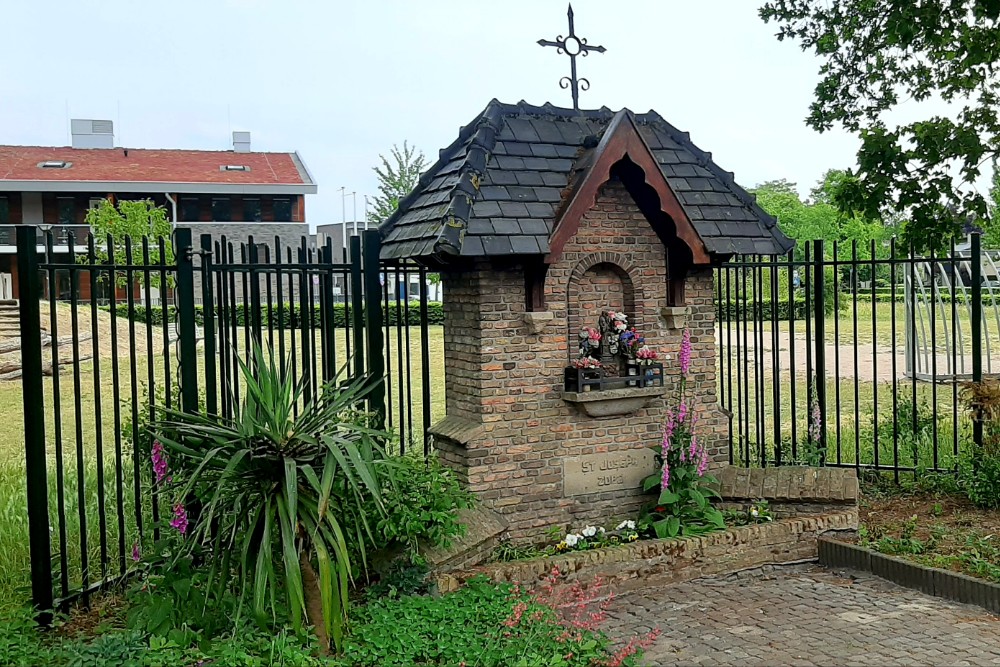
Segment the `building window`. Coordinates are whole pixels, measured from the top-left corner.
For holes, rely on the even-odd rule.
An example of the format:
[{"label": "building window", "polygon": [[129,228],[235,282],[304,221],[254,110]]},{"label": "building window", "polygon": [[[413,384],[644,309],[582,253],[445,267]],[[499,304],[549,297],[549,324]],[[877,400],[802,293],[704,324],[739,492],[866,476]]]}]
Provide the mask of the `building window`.
[{"label": "building window", "polygon": [[243,201],[244,217],[244,221],[258,222],[262,221],[262,209],[261,200],[258,198],[244,198]]},{"label": "building window", "polygon": [[58,220],[60,225],[70,225],[75,223],[75,203],[73,198],[69,197],[62,197],[57,198],[58,210]]},{"label": "building window", "polygon": [[198,198],[193,198],[189,197],[185,198],[181,197],[179,204],[179,211],[180,221],[185,222],[197,222],[200,218],[200,202]]},{"label": "building window", "polygon": [[292,209],[291,200],[287,198],[276,198],[273,200],[274,212],[274,220],[277,222],[290,222],[292,219]]},{"label": "building window", "polygon": [[88,210],[98,209],[106,199],[105,197],[91,197],[88,201]]},{"label": "building window", "polygon": [[227,197],[216,197],[212,199],[212,220],[218,222],[228,222],[232,220],[231,211],[231,200]]},{"label": "building window", "polygon": [[7,197],[0,197],[0,225],[5,225],[10,224],[9,201]]}]

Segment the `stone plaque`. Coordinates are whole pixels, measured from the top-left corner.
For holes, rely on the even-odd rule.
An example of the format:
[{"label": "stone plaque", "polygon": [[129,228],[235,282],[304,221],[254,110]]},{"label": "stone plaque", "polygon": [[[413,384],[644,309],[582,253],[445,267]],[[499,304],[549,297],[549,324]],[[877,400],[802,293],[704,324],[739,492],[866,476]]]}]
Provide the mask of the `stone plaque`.
[{"label": "stone plaque", "polygon": [[574,496],[609,491],[639,489],[646,477],[655,472],[656,468],[653,451],[649,449],[631,449],[631,450],[567,457],[563,461],[563,476],[564,496]]}]

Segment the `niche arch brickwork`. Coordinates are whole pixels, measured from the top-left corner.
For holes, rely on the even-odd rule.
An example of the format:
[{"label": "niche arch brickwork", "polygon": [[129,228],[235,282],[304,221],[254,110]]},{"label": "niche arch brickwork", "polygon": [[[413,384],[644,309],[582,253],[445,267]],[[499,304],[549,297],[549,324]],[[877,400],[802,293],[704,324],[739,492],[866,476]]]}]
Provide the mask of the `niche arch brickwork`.
[{"label": "niche arch brickwork", "polygon": [[596,327],[598,318],[603,310],[611,310],[625,312],[633,326],[641,327],[642,323],[637,321],[636,302],[642,300],[641,285],[637,285],[633,279],[636,269],[625,255],[613,252],[602,252],[583,258],[576,266],[570,276],[566,292],[568,359],[578,356],[576,347],[579,331],[586,327]]}]

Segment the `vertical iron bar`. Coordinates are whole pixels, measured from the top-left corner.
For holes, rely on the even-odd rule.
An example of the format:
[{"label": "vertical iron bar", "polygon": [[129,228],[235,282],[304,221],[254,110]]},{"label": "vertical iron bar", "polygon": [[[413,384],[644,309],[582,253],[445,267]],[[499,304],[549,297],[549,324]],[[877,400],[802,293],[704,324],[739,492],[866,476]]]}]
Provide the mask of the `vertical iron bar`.
[{"label": "vertical iron bar", "polygon": [[88,273],[90,292],[91,320],[91,340],[93,373],[95,433],[95,456],[97,464],[97,489],[101,574],[102,580],[108,576],[108,560],[106,498],[104,472],[102,393],[100,361],[100,343],[97,301],[98,273],[96,269],[96,246],[94,236],[88,233],[87,252]]},{"label": "vertical iron bar", "polygon": [[893,351],[891,360],[892,372],[893,436],[893,462],[894,480],[898,485],[899,479],[899,459],[898,416],[899,406],[898,402],[899,390],[896,347],[897,343],[897,313],[896,309],[897,265],[896,240],[893,236],[890,240],[890,278],[891,308],[891,347]]},{"label": "vertical iron bar", "polygon": [[790,274],[788,283],[789,293],[788,309],[789,317],[789,349],[790,361],[789,368],[790,384],[791,448],[792,462],[796,461],[797,439],[797,420],[796,413],[797,407],[796,403],[797,367],[796,363],[795,326],[796,296],[795,292],[794,277],[796,271],[794,257],[794,251],[789,251],[787,256]]},{"label": "vertical iron bar", "polygon": [[325,314],[324,327],[322,334],[324,342],[324,381],[332,381],[336,375],[336,322],[333,289],[335,280],[333,270],[333,253],[332,238],[327,237],[325,245],[322,249],[322,275],[321,286],[322,296],[321,301],[323,310]]},{"label": "vertical iron bar", "polygon": [[[75,426],[78,516],[80,524],[80,534],[79,539],[80,549],[82,602],[85,606],[89,605],[90,570],[88,524],[87,518],[86,473],[84,457],[84,442],[81,397],[82,393],[78,301],[79,274],[76,268],[69,268],[72,353],[74,418]],[[75,248],[75,236],[70,232],[67,238],[69,249]]]},{"label": "vertical iron bar", "polygon": [[380,235],[377,230],[363,231],[364,310],[365,319],[364,323],[367,336],[367,346],[368,374],[373,386],[369,398],[369,410],[376,415],[378,427],[383,429],[385,421],[385,375],[382,329],[381,293],[379,275]]},{"label": "vertical iron bar", "polygon": [[[282,269],[282,260],[280,238],[276,235],[274,239],[275,275],[277,307],[278,349],[278,357],[281,361],[280,367],[283,381],[285,378],[286,361],[285,348],[285,315],[284,292]],[[295,309],[293,307],[289,317],[291,319]]]},{"label": "vertical iron bar", "polygon": [[860,441],[860,399],[859,392],[860,388],[859,377],[858,312],[858,303],[857,299],[859,286],[858,279],[858,268],[857,239],[851,241],[851,280],[853,336],[855,342],[853,346],[854,392],[854,420],[855,442],[855,466],[858,470],[861,464]]},{"label": "vertical iron bar", "polygon": [[[982,301],[982,284],[981,239],[980,234],[975,233],[971,235],[971,299],[972,303],[971,314],[972,360],[972,379],[974,383],[981,383],[983,378],[982,363],[982,322],[983,318]],[[973,439],[976,452],[981,452],[983,444],[983,425],[981,419],[975,419],[973,425]]]},{"label": "vertical iron bar", "polygon": [[958,357],[957,346],[959,342],[957,326],[957,304],[956,281],[958,277],[958,268],[956,264],[956,255],[955,240],[952,238],[950,250],[950,270],[951,328],[952,351],[951,368],[951,373],[953,425],[953,470],[957,470],[959,457],[959,425],[958,402],[958,381],[957,377]]},{"label": "vertical iron bar", "polygon": [[[911,243],[909,248],[910,284],[910,292],[909,296],[911,307],[909,311],[910,320],[907,324],[910,328],[912,357],[911,372],[911,435],[910,442],[915,442],[915,437],[917,432],[918,404],[917,400],[918,362],[916,299],[917,295],[916,278],[916,257],[915,246]],[[918,451],[915,443],[912,448],[912,465],[915,470],[918,466]]]},{"label": "vertical iron bar", "polygon": [[[138,376],[138,354],[133,354],[129,365],[131,398],[132,450],[134,507],[137,530],[141,540],[144,536],[144,525],[142,507],[141,461],[140,450]],[[131,237],[126,235],[124,239],[125,259],[125,284],[130,350],[136,350],[136,319],[134,288],[137,279],[133,262],[133,250]],[[145,313],[148,320],[149,311]]]},{"label": "vertical iron bar", "polygon": [[218,415],[216,361],[216,352],[215,298],[213,292],[213,271],[212,240],[210,235],[204,234],[200,236],[201,258],[202,307],[205,372],[206,408],[207,415]]},{"label": "vertical iron bar", "polygon": [[[110,317],[111,322],[110,329],[111,360],[112,368],[112,392],[115,447],[115,473],[119,560],[119,573],[123,575],[126,571],[126,540],[124,492],[124,470],[121,429],[122,429],[119,351],[117,329],[118,320],[117,309],[117,272],[115,267],[113,253],[109,253],[106,278],[109,291]],[[106,248],[113,248],[115,243],[109,233],[106,238]]]},{"label": "vertical iron bar", "polygon": [[[175,256],[177,264],[177,276],[176,280],[177,300],[176,314],[179,337],[179,354],[181,393],[181,410],[190,413],[198,413],[198,373],[194,292],[194,249],[192,243],[192,231],[188,228],[178,228],[174,231],[176,240]],[[167,290],[164,282],[162,289]]]},{"label": "vertical iron bar", "polygon": [[815,241],[815,259],[816,267],[814,272],[816,335],[815,341],[816,383],[816,399],[819,410],[819,432],[821,456],[820,464],[825,463],[827,452],[827,425],[826,392],[827,388],[825,346],[825,273],[824,264],[825,258],[824,241],[820,239]]},{"label": "vertical iron bar", "polygon": [[311,373],[311,369],[309,360],[311,355],[311,339],[313,335],[311,330],[313,314],[309,298],[309,283],[311,279],[308,270],[308,259],[305,245],[298,247],[298,257],[300,266],[299,277],[299,299],[301,336],[301,367],[305,389],[303,393],[304,398],[308,401],[313,394],[314,379]]},{"label": "vertical iron bar", "polygon": [[[147,384],[149,403],[148,419],[150,424],[155,421],[155,387],[152,318],[153,308],[150,297],[151,291],[151,262],[149,248],[149,238],[144,236],[141,242],[143,283],[146,307],[146,315]],[[158,490],[154,490],[151,497],[153,541],[160,540],[159,519],[159,501]],[[165,380],[164,385],[165,391],[164,402],[167,407],[172,407],[172,387],[169,382]],[[152,463],[151,458],[149,459],[150,479],[153,480]],[[164,311],[164,322],[169,319]],[[167,346],[165,335],[164,345]]]},{"label": "vertical iron bar", "polygon": [[350,237],[350,255],[351,294],[353,317],[354,361],[354,372],[356,378],[364,377],[366,366],[364,344],[365,335],[364,328],[364,300],[362,268],[363,261],[360,235],[355,235]]},{"label": "vertical iron bar", "polygon": [[422,401],[422,421],[425,459],[430,455],[430,443],[429,430],[431,426],[431,373],[429,353],[429,339],[427,273],[425,267],[420,267],[418,275],[420,282],[420,318],[421,340],[421,362],[422,368],[421,379]]},{"label": "vertical iron bar", "polygon": [[380,281],[382,282],[383,298],[383,319],[385,331],[385,352],[386,376],[387,428],[392,429],[393,425],[393,403],[392,382],[391,317],[389,292],[388,267],[380,274]]},{"label": "vertical iron bar", "polygon": [[263,341],[262,304],[261,300],[260,279],[261,271],[259,250],[254,238],[251,234],[248,238],[248,261],[247,272],[249,284],[250,304],[250,309],[248,325],[252,323],[252,331],[253,341],[256,346],[261,346]]},{"label": "vertical iron bar", "polygon": [[[36,610],[40,612],[39,621],[46,624],[52,621],[50,610],[54,607],[48,498],[47,469],[41,329],[39,265],[37,251],[36,226],[24,225],[16,228],[19,309],[25,449],[27,506],[29,538],[32,603]],[[53,340],[53,347],[57,347],[57,341]]]},{"label": "vertical iron bar", "polygon": [[839,322],[840,316],[840,269],[838,240],[833,240],[833,272],[834,278],[833,282],[834,296],[834,328],[835,340],[834,349],[835,413],[836,465],[842,465],[842,426],[840,417],[841,401],[840,360],[840,326]]},{"label": "vertical iron bar", "polygon": [[873,448],[874,464],[877,471],[880,467],[878,423],[878,374],[879,366],[877,356],[878,345],[877,332],[877,307],[876,276],[877,272],[876,253],[876,243],[873,238],[870,243],[871,261],[871,286],[872,308],[871,320],[872,324],[872,351],[873,373],[872,383],[873,391]]},{"label": "vertical iron bar", "polygon": [[931,362],[931,404],[934,416],[932,423],[932,461],[933,469],[937,470],[939,466],[938,437],[938,412],[937,389],[938,385],[937,368],[937,349],[936,302],[938,297],[937,282],[937,259],[935,250],[932,248],[930,252],[930,316],[930,333],[932,349]]}]

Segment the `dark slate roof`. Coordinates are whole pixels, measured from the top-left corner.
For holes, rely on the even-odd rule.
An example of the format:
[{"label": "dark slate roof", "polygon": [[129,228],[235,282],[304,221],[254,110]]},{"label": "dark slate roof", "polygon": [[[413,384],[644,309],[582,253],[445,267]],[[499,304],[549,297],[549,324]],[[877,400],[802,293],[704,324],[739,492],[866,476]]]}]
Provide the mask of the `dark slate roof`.
[{"label": "dark slate roof", "polygon": [[[440,159],[423,175],[413,192],[402,201],[397,211],[382,225],[383,257],[396,259],[459,255],[466,257],[545,254],[549,252],[549,237],[577,159],[597,142],[615,114],[608,109],[574,111],[547,105],[506,104],[493,100],[473,122],[461,129],[458,139],[440,153]],[[688,134],[680,131],[654,112],[634,115],[636,125],[709,252],[717,255],[786,253],[794,243],[777,229],[776,220],[762,210],[751,195],[735,183],[733,174],[718,167],[707,153],[693,145]]]}]

